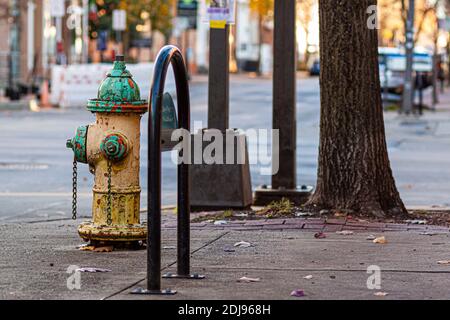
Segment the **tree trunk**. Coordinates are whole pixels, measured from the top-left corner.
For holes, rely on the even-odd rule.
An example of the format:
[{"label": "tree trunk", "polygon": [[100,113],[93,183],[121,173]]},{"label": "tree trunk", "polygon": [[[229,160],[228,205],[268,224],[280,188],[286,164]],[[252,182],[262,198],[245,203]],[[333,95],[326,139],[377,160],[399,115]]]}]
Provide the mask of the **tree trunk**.
[{"label": "tree trunk", "polygon": [[361,215],[381,217],[408,214],[395,185],[387,153],[379,77],[377,38],[377,29],[368,29],[367,22],[369,15],[365,13],[369,6],[376,4],[376,0],[350,0],[344,1],[320,0],[319,9],[320,20],[321,100],[320,141],[317,186],[315,191],[306,206],[313,210],[327,209],[331,210],[348,211]]}]

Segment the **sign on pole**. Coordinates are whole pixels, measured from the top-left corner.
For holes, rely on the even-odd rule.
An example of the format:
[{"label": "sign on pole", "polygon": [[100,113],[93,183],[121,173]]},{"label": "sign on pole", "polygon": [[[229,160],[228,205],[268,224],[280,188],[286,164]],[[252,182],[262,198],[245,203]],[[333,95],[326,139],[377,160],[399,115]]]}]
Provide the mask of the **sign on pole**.
[{"label": "sign on pole", "polygon": [[207,8],[206,21],[210,23],[210,28],[215,28],[224,29],[226,24],[234,24],[235,18],[235,0],[206,0]]},{"label": "sign on pole", "polygon": [[125,10],[117,9],[118,10],[113,10],[113,30],[118,31],[125,31],[126,29],[126,12]]},{"label": "sign on pole", "polygon": [[197,19],[198,1],[196,0],[178,0],[177,10],[177,14],[178,18],[181,18],[187,20],[188,24],[185,29],[196,29],[197,27]]},{"label": "sign on pole", "polygon": [[65,0],[51,0],[50,3],[50,13],[51,17],[57,17],[59,18],[64,17],[65,13]]}]

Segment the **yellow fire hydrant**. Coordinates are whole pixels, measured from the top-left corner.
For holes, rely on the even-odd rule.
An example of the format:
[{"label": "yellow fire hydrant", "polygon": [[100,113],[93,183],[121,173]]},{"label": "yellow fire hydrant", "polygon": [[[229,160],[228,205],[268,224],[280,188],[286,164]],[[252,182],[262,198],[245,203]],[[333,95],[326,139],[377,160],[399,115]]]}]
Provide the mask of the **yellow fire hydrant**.
[{"label": "yellow fire hydrant", "polygon": [[123,56],[117,56],[111,71],[103,81],[100,86],[97,99],[88,100],[87,109],[96,114],[96,122],[86,126],[82,126],[77,129],[75,137],[67,141],[67,147],[72,149],[74,153],[74,183],[73,214],[76,218],[76,166],[77,162],[89,164],[90,172],[94,174],[93,200],[92,207],[92,221],[82,223],[78,228],[78,232],[81,237],[92,244],[119,243],[135,243],[146,239],[147,227],[140,223],[140,194],[141,190],[139,181],[140,161],[140,121],[142,116],[148,109],[146,101],[140,99],[140,91],[131,74],[126,68]]}]

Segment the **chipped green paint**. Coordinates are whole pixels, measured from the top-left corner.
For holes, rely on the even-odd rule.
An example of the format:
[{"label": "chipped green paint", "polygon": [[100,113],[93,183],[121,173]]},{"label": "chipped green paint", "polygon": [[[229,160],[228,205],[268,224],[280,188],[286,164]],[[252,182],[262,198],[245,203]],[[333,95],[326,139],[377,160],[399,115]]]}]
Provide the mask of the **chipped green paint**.
[{"label": "chipped green paint", "polygon": [[77,162],[86,163],[87,163],[87,154],[86,150],[87,144],[87,137],[88,127],[87,125],[85,126],[81,126],[77,128],[75,136],[71,139],[67,140],[66,145],[66,147],[72,149],[74,153],[75,158]]},{"label": "chipped green paint", "polygon": [[100,150],[104,153],[105,157],[112,161],[119,161],[123,159],[126,155],[128,150],[126,141],[121,135],[117,134],[110,134],[100,143]]},{"label": "chipped green paint", "polygon": [[141,100],[139,87],[133,79],[131,73],[126,68],[125,62],[121,61],[115,61],[113,65],[113,69],[109,72],[99,87],[97,98],[88,100],[87,109],[92,112],[101,112],[116,113],[129,112],[144,113],[148,110],[147,101]]}]

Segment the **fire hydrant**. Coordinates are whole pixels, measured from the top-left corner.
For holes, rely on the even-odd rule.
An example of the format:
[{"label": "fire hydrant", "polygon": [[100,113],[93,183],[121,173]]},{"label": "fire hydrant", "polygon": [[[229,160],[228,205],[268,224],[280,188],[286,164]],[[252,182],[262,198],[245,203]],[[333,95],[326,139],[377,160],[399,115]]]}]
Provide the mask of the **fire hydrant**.
[{"label": "fire hydrant", "polygon": [[[72,149],[74,153],[74,191],[76,190],[76,162],[87,163],[91,172],[94,176],[92,211],[92,221],[82,223],[78,228],[78,232],[81,237],[92,244],[117,243],[135,243],[146,239],[147,230],[146,225],[140,223],[140,195],[141,191],[139,179],[140,163],[140,122],[142,115],[148,110],[147,101],[141,100],[139,88],[126,67],[123,56],[117,56],[111,71],[103,81],[100,86],[97,99],[88,100],[87,109],[96,114],[96,122],[92,124],[78,127],[74,138],[67,141],[67,147]],[[76,218],[76,193],[74,192],[73,214]]]}]

